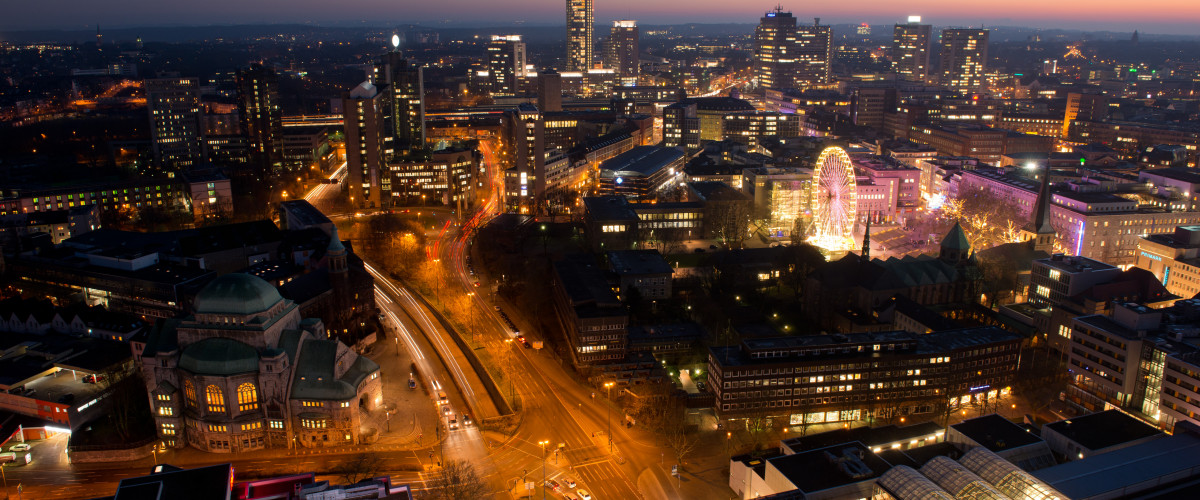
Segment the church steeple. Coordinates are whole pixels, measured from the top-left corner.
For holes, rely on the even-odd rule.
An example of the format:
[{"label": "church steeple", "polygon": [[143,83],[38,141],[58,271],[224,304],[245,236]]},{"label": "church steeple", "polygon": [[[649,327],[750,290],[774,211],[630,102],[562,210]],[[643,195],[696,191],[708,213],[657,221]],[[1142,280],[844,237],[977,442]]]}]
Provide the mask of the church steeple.
[{"label": "church steeple", "polygon": [[330,273],[347,273],[347,251],[339,237],[336,226],[332,228],[330,243],[327,249],[328,265]]},{"label": "church steeple", "polygon": [[1028,240],[1033,240],[1034,250],[1040,250],[1048,253],[1052,252],[1056,236],[1056,232],[1051,223],[1050,208],[1050,176],[1048,167],[1043,177],[1036,203],[1035,210],[1031,222],[1023,228],[1022,232]]},{"label": "church steeple", "polygon": [[861,256],[864,261],[870,261],[870,231],[871,215],[869,212],[868,214],[865,227]]}]

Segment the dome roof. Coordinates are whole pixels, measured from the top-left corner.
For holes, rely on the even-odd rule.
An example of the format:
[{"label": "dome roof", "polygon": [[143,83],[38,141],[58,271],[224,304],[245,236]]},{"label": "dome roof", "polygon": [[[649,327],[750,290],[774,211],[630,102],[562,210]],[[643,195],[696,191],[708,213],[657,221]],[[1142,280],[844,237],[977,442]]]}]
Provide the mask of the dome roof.
[{"label": "dome roof", "polygon": [[190,345],[183,350],[178,367],[194,374],[224,376],[258,371],[259,357],[257,351],[249,345],[235,340],[224,338],[208,338]]},{"label": "dome roof", "polygon": [[217,278],[202,289],[195,298],[194,308],[196,313],[217,313],[247,315],[266,311],[283,299],[275,287],[257,276],[240,273],[231,273]]}]

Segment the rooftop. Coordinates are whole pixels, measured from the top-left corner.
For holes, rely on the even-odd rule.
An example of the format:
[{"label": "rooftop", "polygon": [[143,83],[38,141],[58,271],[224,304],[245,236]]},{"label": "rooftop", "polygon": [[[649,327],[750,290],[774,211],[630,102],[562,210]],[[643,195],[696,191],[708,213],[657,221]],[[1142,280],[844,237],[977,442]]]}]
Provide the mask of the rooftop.
[{"label": "rooftop", "polygon": [[911,440],[937,435],[942,432],[942,427],[933,421],[924,423],[905,426],[890,425],[875,427],[858,427],[851,429],[838,429],[809,436],[800,437],[783,440],[781,444],[797,452],[808,450],[825,448],[837,444],[858,441],[870,448],[901,441],[907,442]]},{"label": "rooftop", "polygon": [[672,274],[672,270],[670,266],[657,250],[622,250],[620,251],[612,251],[607,253],[610,269],[618,275]]},{"label": "rooftop", "polygon": [[844,485],[875,479],[893,466],[880,458],[861,442],[844,442],[833,446],[775,458],[770,461],[770,466],[774,467],[802,492],[807,493],[817,492]]},{"label": "rooftop", "polygon": [[186,500],[205,500],[230,498],[234,472],[231,464],[226,464],[188,469],[183,469],[163,464],[154,467],[156,471],[146,476],[123,479],[118,485],[114,500],[159,500],[163,499]]},{"label": "rooftop", "polygon": [[676,148],[671,148],[655,146],[638,146],[626,152],[604,161],[598,166],[602,172],[629,172],[649,176],[684,157],[684,153]]},{"label": "rooftop", "polygon": [[1035,471],[1035,476],[1070,498],[1120,498],[1153,486],[1138,487],[1137,485],[1173,484],[1178,478],[1193,477],[1200,466],[1200,437],[1192,432],[1177,432],[1172,435],[1109,452]]},{"label": "rooftop", "polygon": [[996,414],[990,414],[951,425],[952,428],[984,447],[994,452],[998,452],[1038,443],[1044,441],[1031,432]]},{"label": "rooftop", "polygon": [[1161,431],[1137,419],[1117,410],[1110,410],[1046,424],[1044,430],[1049,429],[1081,445],[1089,450],[1096,451],[1158,435],[1165,436]]}]

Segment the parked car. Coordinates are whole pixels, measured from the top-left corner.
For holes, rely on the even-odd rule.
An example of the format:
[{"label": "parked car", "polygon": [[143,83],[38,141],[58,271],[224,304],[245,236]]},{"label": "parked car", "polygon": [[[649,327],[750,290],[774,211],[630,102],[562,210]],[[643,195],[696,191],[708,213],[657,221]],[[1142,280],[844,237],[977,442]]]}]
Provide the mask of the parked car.
[{"label": "parked car", "polygon": [[27,451],[31,449],[31,445],[27,443],[21,443],[10,447],[9,451],[14,452],[22,452]]}]

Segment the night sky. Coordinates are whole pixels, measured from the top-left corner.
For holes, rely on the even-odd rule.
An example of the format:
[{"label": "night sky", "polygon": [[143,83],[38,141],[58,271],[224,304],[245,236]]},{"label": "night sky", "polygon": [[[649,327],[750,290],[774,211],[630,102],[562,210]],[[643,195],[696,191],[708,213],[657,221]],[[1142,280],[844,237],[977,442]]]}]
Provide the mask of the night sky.
[{"label": "night sky", "polygon": [[[460,22],[475,25],[499,25],[519,21],[535,25],[564,24],[564,0],[555,0],[248,0],[52,0],[5,2],[0,29],[88,29],[96,26],[121,27],[170,25],[313,23],[320,25],[353,25],[383,26],[401,24],[447,25]],[[1200,0],[1148,0],[1133,2],[1126,0],[998,0],[990,2],[954,0],[915,0],[907,2],[888,0],[862,0],[855,2],[812,0],[780,3],[802,21],[819,16],[827,24],[854,23],[891,24],[914,14],[923,16],[926,23],[937,25],[992,25],[1124,31],[1200,35]],[[595,0],[596,19],[599,24],[614,19],[635,19],[644,24],[672,24],[688,22],[722,22],[755,23],[761,14],[775,5],[777,1],[683,0]]]}]

